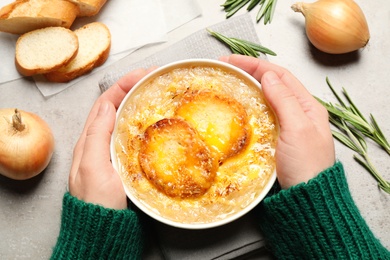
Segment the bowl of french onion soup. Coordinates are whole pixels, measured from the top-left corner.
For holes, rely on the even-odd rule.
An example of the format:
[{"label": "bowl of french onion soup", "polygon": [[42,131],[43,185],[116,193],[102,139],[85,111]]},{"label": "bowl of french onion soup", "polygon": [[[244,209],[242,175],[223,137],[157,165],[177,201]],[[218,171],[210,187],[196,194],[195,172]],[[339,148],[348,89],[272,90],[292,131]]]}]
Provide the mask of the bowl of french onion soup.
[{"label": "bowl of french onion soup", "polygon": [[151,217],[161,222],[175,227],[189,229],[205,229],[223,225],[231,222],[249,212],[264,198],[276,180],[275,151],[279,128],[276,117],[264,98],[259,82],[242,70],[229,64],[214,60],[204,59],[192,59],[174,62],[157,69],[140,80],[125,97],[118,109],[115,128],[113,132],[110,149],[113,165],[122,180],[126,194],[134,205]]}]

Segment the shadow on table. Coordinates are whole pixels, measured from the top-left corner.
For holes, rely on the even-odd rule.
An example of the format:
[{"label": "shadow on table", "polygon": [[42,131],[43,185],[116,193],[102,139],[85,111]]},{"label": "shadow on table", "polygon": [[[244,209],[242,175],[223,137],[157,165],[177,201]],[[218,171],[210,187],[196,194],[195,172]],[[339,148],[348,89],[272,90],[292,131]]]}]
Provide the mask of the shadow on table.
[{"label": "shadow on table", "polygon": [[348,53],[342,54],[330,54],[323,52],[319,50],[315,47],[308,41],[308,44],[310,48],[310,53],[314,61],[321,65],[328,67],[343,66],[350,64],[353,64],[358,62],[360,58],[360,54],[359,50]]},{"label": "shadow on table", "polygon": [[0,190],[10,190],[15,193],[22,194],[29,194],[33,192],[39,185],[39,184],[43,178],[46,170],[44,170],[44,171],[36,176],[26,180],[17,180],[11,179],[2,175],[0,175]]}]

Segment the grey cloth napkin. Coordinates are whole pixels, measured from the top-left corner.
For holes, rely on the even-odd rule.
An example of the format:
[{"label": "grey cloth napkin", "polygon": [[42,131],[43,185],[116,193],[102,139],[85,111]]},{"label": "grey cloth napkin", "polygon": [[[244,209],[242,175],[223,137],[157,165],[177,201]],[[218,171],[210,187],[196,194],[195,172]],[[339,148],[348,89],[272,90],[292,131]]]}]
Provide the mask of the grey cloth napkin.
[{"label": "grey cloth napkin", "polygon": [[[114,64],[110,66],[114,69],[108,71],[99,82],[99,86],[102,92],[103,92],[119,79],[127,73],[138,68],[148,68],[151,66],[161,66],[176,61],[185,59],[196,58],[218,59],[221,56],[232,54],[231,53],[230,49],[225,45],[210,35],[205,28],[193,34],[161,51],[158,52],[136,63],[132,63],[130,57],[127,65],[125,60],[126,66],[118,70]],[[244,14],[209,27],[212,30],[223,34],[230,37],[234,37],[244,39],[256,43],[260,43],[255,30],[253,22],[249,14]],[[261,54],[260,58],[266,59],[266,55]]]},{"label": "grey cloth napkin", "polygon": [[201,260],[212,259],[216,260],[237,259],[247,259],[250,257],[256,257],[256,259],[271,259],[267,253],[265,247],[265,242],[257,224],[255,215],[251,212],[237,220],[222,226],[210,229],[200,230],[188,230],[175,228],[155,222],[153,226],[157,236],[156,242],[159,246],[162,253],[163,259],[174,260],[178,259],[183,260]]},{"label": "grey cloth napkin", "polygon": [[[266,253],[264,239],[259,229],[253,212],[250,212],[241,218],[231,223],[216,228],[203,230],[188,230],[175,228],[155,221],[150,221],[151,227],[149,235],[152,242],[146,250],[144,255],[144,259],[178,259],[183,260],[187,259],[196,260],[216,259],[220,260],[231,259],[270,259],[270,256]],[[218,59],[218,57],[231,54],[230,49],[209,34],[205,28],[193,34],[161,51],[150,56],[139,62],[127,65],[119,70],[115,68],[107,72],[99,82],[99,86],[102,92],[103,92],[124,75],[131,70],[138,68],[147,68],[151,66],[160,66],[174,61],[191,58],[199,58]],[[246,14],[226,20],[218,24],[208,27],[212,30],[223,34],[227,36],[239,38],[258,43],[259,41],[250,15]],[[260,58],[267,58],[263,54]]]}]

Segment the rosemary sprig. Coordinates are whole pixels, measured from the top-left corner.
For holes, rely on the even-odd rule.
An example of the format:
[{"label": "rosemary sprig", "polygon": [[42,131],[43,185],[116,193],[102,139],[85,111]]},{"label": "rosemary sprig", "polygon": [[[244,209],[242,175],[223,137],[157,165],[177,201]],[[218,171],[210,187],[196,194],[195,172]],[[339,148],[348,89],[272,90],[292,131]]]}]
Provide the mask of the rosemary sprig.
[{"label": "rosemary sprig", "polygon": [[390,155],[390,145],[388,141],[381,130],[377,122],[372,114],[370,114],[370,121],[367,120],[359,110],[350,97],[346,90],[343,87],[342,92],[343,94],[349,104],[344,103],[340,96],[336,92],[330,83],[329,79],[326,77],[326,81],[329,87],[339,102],[340,104],[334,105],[330,103],[326,104],[327,103],[322,102],[327,109],[331,116],[332,116],[336,119],[338,118],[344,120],[359,131],[365,136],[371,139],[379,145]]},{"label": "rosemary sprig", "polygon": [[332,135],[343,144],[357,153],[353,157],[356,161],[369,171],[372,176],[376,179],[380,188],[390,195],[390,183],[384,179],[374,166],[368,155],[368,148],[364,138],[367,137],[371,139],[379,145],[390,155],[390,145],[380,129],[376,121],[372,115],[370,115],[370,121],[366,120],[366,119],[351,99],[346,90],[343,88],[342,92],[348,103],[345,103],[332,87],[328,78],[326,78],[326,82],[340,104],[327,103],[316,97],[316,99],[329,111],[329,120],[339,131],[332,130]]},{"label": "rosemary sprig", "polygon": [[265,47],[255,43],[245,40],[232,37],[228,37],[217,32],[207,29],[207,30],[210,34],[211,35],[229,47],[233,53],[238,54],[255,57],[259,57],[260,53],[267,54],[274,56],[276,56],[276,53],[269,49]]},{"label": "rosemary sprig", "polygon": [[259,22],[263,17],[264,19],[264,24],[271,23],[274,14],[277,1],[278,0],[226,0],[224,4],[221,5],[224,9],[226,13],[226,18],[228,18],[232,16],[247,4],[249,3],[248,8],[247,6],[247,11],[250,11],[259,4],[260,8],[258,12],[256,17],[256,21]]}]

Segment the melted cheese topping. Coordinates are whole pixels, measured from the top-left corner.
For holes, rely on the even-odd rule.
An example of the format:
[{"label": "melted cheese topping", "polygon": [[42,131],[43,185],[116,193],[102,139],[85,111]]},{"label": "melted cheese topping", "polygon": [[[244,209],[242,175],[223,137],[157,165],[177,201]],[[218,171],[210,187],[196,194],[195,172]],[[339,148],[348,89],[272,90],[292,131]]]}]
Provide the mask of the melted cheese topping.
[{"label": "melted cheese topping", "polygon": [[[209,223],[221,220],[234,214],[246,207],[259,195],[275,170],[275,160],[274,156],[278,130],[275,116],[266,103],[262,93],[254,84],[235,73],[215,67],[201,66],[190,66],[175,69],[147,82],[140,88],[136,90],[128,100],[118,118],[117,127],[117,133],[114,140],[118,161],[120,175],[127,189],[147,207],[163,217],[179,223]],[[238,102],[245,109],[249,134],[244,148],[223,160],[219,166],[212,184],[205,193],[197,197],[181,198],[169,196],[148,179],[142,169],[139,158],[144,133],[148,127],[165,118],[174,118],[188,90],[193,91],[209,91],[230,97]],[[209,143],[221,148],[221,140],[217,140],[215,135],[210,135]],[[211,133],[212,129],[206,127],[203,131],[206,135]],[[231,128],[238,132],[237,126]]]}]

